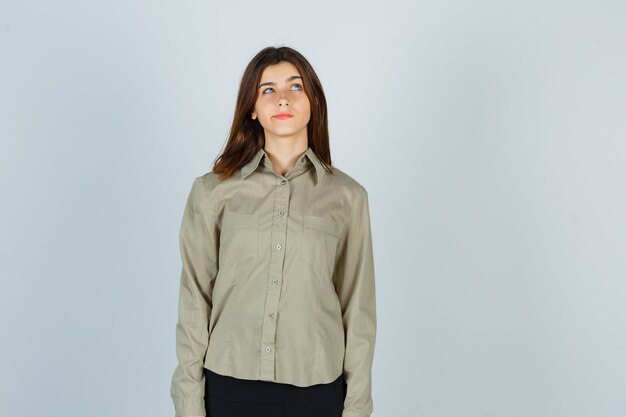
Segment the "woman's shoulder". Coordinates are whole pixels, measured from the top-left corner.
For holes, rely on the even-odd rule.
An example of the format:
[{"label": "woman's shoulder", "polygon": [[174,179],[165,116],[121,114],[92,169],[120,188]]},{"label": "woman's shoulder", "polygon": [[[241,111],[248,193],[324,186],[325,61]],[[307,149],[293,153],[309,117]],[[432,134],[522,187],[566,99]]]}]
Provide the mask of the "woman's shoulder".
[{"label": "woman's shoulder", "polygon": [[331,186],[344,188],[353,192],[366,192],[365,187],[354,177],[350,175],[341,169],[333,165],[333,175],[328,175],[329,181]]},{"label": "woman's shoulder", "polygon": [[191,194],[195,195],[203,200],[208,199],[212,202],[215,198],[215,194],[217,186],[219,181],[217,176],[212,172],[208,172],[203,174],[202,174],[195,177],[191,188]]},{"label": "woman's shoulder", "polygon": [[203,186],[206,191],[211,191],[216,188],[220,181],[217,175],[213,171],[209,171],[200,175],[196,177],[196,181],[200,182]]}]

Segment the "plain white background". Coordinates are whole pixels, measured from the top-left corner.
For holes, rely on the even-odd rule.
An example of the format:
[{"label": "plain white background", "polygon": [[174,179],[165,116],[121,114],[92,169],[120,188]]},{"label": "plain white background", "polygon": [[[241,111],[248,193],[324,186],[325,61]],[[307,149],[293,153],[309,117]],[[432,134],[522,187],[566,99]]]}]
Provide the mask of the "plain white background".
[{"label": "plain white background", "polygon": [[626,7],[621,1],[412,1],[362,2],[38,1],[24,2],[0,0],[0,307],[0,416],[173,416],[168,384],[175,366],[175,329],[180,268],[178,233],[184,203],[194,178],[208,171],[227,138],[240,77],[247,62],[263,47],[286,45],[298,49],[310,60],[322,81],[328,99],[333,163],[361,182],[369,191],[375,250],[379,322],[374,369],[374,415],[378,417],[562,417],[624,415],[626,379],[626,220],[625,177]]}]

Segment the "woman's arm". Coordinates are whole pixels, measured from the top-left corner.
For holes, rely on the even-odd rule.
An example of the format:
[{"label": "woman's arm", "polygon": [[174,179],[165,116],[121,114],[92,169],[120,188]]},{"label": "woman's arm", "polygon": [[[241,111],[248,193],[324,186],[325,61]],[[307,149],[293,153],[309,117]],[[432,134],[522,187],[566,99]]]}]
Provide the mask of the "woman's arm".
[{"label": "woman's arm", "polygon": [[373,410],[371,371],[372,367],[376,334],[376,304],[373,250],[367,190],[360,185],[350,213],[340,237],[337,260],[334,275],[335,287],[341,304],[346,343],[343,372],[347,385],[347,390],[342,417],[369,417]]},{"label": "woman's arm", "polygon": [[194,181],[185,207],[179,235],[182,269],[180,280],[178,319],[176,330],[176,351],[178,363],[171,380],[171,396],[175,406],[176,416],[206,416],[204,399],[205,379],[203,366],[208,344],[208,324],[212,307],[212,290],[218,267],[219,237],[212,200],[208,198],[203,177],[198,177]]}]

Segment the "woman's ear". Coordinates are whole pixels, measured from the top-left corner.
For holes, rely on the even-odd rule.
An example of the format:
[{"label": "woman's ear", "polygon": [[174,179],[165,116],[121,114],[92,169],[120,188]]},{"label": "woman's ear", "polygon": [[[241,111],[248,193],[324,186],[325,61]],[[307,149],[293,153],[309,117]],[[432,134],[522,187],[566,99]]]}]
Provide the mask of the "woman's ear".
[{"label": "woman's ear", "polygon": [[256,120],[256,114],[253,110],[251,113],[251,116],[252,120]]}]

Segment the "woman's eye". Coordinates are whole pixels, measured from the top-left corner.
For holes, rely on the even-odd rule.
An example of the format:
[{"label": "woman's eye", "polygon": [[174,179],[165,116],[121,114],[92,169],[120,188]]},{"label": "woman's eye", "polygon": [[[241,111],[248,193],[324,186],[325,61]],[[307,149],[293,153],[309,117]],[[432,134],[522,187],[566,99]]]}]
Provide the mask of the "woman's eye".
[{"label": "woman's eye", "polygon": [[[298,87],[296,91],[301,91],[303,89],[302,85],[298,84],[294,84],[292,87]],[[273,88],[269,87],[262,91],[263,95],[269,94],[268,91],[268,90],[272,90],[273,93]]]}]

